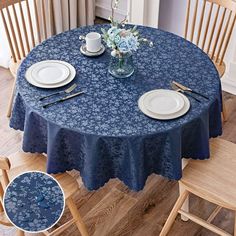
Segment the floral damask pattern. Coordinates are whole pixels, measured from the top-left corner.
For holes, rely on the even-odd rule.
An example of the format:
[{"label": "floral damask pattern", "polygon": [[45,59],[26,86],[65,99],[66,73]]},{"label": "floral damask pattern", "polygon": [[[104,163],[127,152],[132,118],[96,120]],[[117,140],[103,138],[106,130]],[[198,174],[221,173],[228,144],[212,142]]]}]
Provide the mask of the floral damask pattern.
[{"label": "floral damask pattern", "polygon": [[[23,62],[18,72],[18,78],[15,103],[11,120],[10,126],[16,129],[24,130],[23,150],[31,152],[45,152],[48,156],[48,172],[53,173],[74,169],[80,170],[85,186],[91,190],[99,188],[111,178],[117,177],[134,190],[142,189],[148,176],[152,173],[156,173],[172,179],[181,179],[181,157],[188,157],[204,159],[209,157],[209,137],[215,137],[221,134],[221,86],[217,70],[212,62],[204,52],[191,43],[176,35],[152,28],[137,26],[140,33],[153,42],[154,46],[150,48],[144,45],[133,55],[135,67],[135,72],[133,76],[127,79],[117,79],[108,74],[110,53],[108,49],[102,56],[95,58],[88,58],[81,55],[79,36],[92,31],[100,31],[101,26],[89,26],[72,30],[53,37],[36,47]],[[77,74],[74,82],[78,83],[79,90],[86,89],[86,94],[44,110],[39,98],[61,89],[50,90],[37,88],[29,84],[24,77],[27,69],[36,62],[50,59],[64,60],[70,63],[76,68]],[[203,99],[201,104],[190,98],[191,110],[184,116],[175,120],[165,121],[158,121],[145,116],[138,108],[138,98],[147,91],[160,88],[165,89],[171,89],[170,83],[173,79],[208,96],[209,100]],[[109,29],[109,25],[101,27]]]},{"label": "floral damask pattern", "polygon": [[4,196],[4,206],[8,217],[12,223],[23,230],[32,232],[36,232],[45,230],[52,226],[59,220],[62,213],[63,213],[65,202],[63,193],[61,188],[58,184],[52,177],[41,172],[27,172],[21,175],[20,175],[13,180],[8,187]]}]

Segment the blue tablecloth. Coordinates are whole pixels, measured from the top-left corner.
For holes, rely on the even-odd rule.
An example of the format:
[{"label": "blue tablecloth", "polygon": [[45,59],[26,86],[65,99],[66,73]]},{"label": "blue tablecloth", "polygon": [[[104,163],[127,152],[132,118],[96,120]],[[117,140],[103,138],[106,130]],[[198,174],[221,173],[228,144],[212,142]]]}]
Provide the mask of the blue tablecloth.
[{"label": "blue tablecloth", "polygon": [[[48,173],[55,173],[73,169],[79,170],[86,187],[91,190],[97,189],[105,184],[111,178],[117,177],[133,190],[138,190],[142,189],[148,176],[153,173],[177,180],[181,178],[181,157],[188,157],[196,159],[204,159],[209,158],[209,137],[215,137],[221,134],[221,87],[219,77],[215,66],[204,52],[191,43],[176,35],[152,28],[138,26],[140,33],[154,42],[153,49],[143,45],[133,56],[135,67],[135,74],[129,79],[116,79],[108,74],[108,67],[110,56],[109,49],[101,57],[93,58],[88,58],[81,55],[79,36],[92,31],[100,31],[101,25],[96,26],[84,27],[63,33],[47,40],[33,50],[23,62],[18,72],[17,91],[10,126],[16,129],[24,130],[23,150],[27,152],[44,152],[48,154],[47,169]],[[25,78],[25,71],[36,62],[49,59],[55,59],[67,61],[76,68],[77,74],[74,82],[78,83],[80,90],[87,88],[87,94],[43,110],[38,98],[62,89],[49,90],[36,88],[28,83]],[[210,101],[203,99],[201,104],[191,99],[191,110],[184,116],[175,120],[165,121],[160,121],[152,119],[146,116],[139,110],[137,101],[141,95],[150,90],[157,89],[170,89],[170,83],[173,79],[208,96]]]}]

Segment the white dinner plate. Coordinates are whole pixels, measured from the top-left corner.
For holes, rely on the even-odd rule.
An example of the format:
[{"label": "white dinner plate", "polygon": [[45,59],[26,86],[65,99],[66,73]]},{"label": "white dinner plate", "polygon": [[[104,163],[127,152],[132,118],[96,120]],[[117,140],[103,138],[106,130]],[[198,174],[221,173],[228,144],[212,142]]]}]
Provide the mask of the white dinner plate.
[{"label": "white dinner plate", "polygon": [[156,114],[165,115],[167,115],[175,113],[179,111],[183,108],[184,104],[184,100],[180,93],[174,92],[176,91],[169,90],[159,89],[161,90],[156,90],[152,91],[145,96],[143,100],[143,103],[146,108],[150,111]]},{"label": "white dinner plate", "polygon": [[[75,68],[73,66],[68,63],[63,61],[53,60],[45,60],[47,61],[43,61],[36,63],[29,68],[28,69],[26,72],[25,77],[28,82],[33,85],[37,87],[44,88],[58,88],[64,86],[68,84],[75,78],[76,72]],[[41,63],[59,63],[65,65],[69,70],[69,74],[67,78],[61,82],[53,84],[46,84],[40,83],[36,80],[35,79],[32,75],[32,70],[36,67],[38,66],[36,65]]]},{"label": "white dinner plate", "polygon": [[35,81],[42,84],[46,84],[50,85],[51,84],[55,84],[60,83],[67,79],[70,73],[69,67],[59,61],[54,62],[50,62],[44,61],[42,62],[34,64],[36,65],[32,68],[31,73],[31,75]]},{"label": "white dinner plate", "polygon": [[[158,90],[153,90],[144,94],[139,98],[138,103],[139,109],[146,115],[152,118],[162,120],[169,120],[177,118],[182,116],[187,113],[190,108],[190,103],[188,98],[182,94],[180,92],[179,95],[183,98],[184,104],[184,106],[178,111],[174,113],[170,114],[157,114],[147,109],[145,105],[144,106],[144,101],[145,97],[151,94],[155,91],[160,91]],[[169,90],[167,91],[171,91],[173,90]],[[175,92],[174,90],[173,92]]]}]

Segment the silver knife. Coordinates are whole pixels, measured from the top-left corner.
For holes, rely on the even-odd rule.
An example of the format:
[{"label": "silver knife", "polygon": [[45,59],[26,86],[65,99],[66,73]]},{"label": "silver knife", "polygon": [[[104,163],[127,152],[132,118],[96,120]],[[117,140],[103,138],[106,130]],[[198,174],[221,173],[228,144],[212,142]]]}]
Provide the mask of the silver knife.
[{"label": "silver knife", "polygon": [[172,89],[176,91],[177,92],[183,93],[183,94],[192,98],[198,102],[201,103],[201,101],[193,95],[189,93],[188,93],[184,90],[179,88],[176,84],[172,83],[171,84]]},{"label": "silver knife", "polygon": [[60,103],[75,97],[81,95],[85,93],[87,91],[80,91],[82,92],[78,92],[74,94],[70,95],[55,101],[54,102],[43,105],[43,108],[46,108],[55,104]]},{"label": "silver knife", "polygon": [[187,91],[198,95],[204,98],[209,100],[210,99],[206,96],[202,94],[187,87],[175,81],[172,81],[173,85],[174,84],[181,89],[185,91]]}]

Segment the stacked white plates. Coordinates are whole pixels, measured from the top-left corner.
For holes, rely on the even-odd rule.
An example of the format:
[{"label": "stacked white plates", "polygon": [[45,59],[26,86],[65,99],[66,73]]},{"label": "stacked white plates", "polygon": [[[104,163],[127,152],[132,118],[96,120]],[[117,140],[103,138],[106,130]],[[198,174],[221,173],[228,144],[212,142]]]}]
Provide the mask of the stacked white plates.
[{"label": "stacked white plates", "polygon": [[30,67],[27,71],[25,76],[27,81],[31,84],[37,87],[44,88],[56,88],[64,86],[71,82],[75,77],[76,73],[76,71],[74,67],[68,63],[63,61],[55,60],[45,60],[47,61],[43,61],[36,63]]},{"label": "stacked white plates", "polygon": [[161,120],[165,120],[174,119],[184,115],[188,111],[190,107],[190,103],[187,97],[180,93],[172,90],[157,89],[159,90],[153,90],[146,93],[141,96],[138,102],[139,107],[142,112],[146,115],[152,118]]}]

